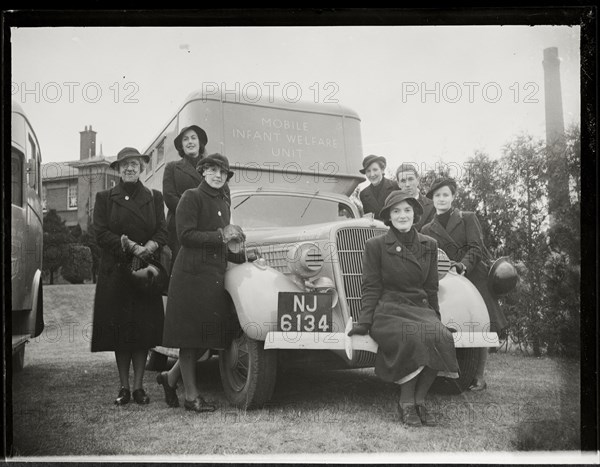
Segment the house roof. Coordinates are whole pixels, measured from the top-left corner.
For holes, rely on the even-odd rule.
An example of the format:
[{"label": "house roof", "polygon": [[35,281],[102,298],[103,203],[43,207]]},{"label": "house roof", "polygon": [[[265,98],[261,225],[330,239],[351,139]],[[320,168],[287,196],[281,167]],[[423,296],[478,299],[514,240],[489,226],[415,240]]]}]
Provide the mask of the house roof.
[{"label": "house roof", "polygon": [[101,156],[97,156],[89,159],[63,162],[51,162],[42,164],[41,169],[42,181],[77,178],[79,173],[78,167],[84,167],[92,165],[109,165],[117,159],[116,156],[109,157]]}]

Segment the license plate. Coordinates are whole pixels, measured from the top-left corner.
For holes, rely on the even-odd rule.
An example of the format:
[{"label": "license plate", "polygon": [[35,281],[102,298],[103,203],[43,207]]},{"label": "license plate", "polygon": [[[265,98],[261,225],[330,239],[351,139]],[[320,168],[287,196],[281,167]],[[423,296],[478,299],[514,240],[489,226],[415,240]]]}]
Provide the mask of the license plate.
[{"label": "license plate", "polygon": [[279,292],[278,301],[278,331],[285,331],[316,332],[329,332],[332,328],[332,295],[321,293],[283,292]]}]

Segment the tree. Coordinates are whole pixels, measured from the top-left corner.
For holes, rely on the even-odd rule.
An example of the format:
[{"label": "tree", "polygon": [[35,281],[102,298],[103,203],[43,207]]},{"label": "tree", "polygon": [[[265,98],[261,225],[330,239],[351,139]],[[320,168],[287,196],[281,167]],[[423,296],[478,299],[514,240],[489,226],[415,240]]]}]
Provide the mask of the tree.
[{"label": "tree", "polygon": [[73,284],[83,284],[85,280],[89,280],[91,277],[92,263],[92,254],[89,248],[83,245],[73,243],[68,245],[67,246],[67,258],[61,269],[61,273],[64,279]]},{"label": "tree", "polygon": [[44,217],[43,222],[43,269],[50,275],[49,280],[50,284],[54,284],[54,273],[58,271],[63,265],[67,258],[67,245],[70,241],[70,235],[68,227],[65,226],[65,221],[61,219],[55,209],[51,209]]}]

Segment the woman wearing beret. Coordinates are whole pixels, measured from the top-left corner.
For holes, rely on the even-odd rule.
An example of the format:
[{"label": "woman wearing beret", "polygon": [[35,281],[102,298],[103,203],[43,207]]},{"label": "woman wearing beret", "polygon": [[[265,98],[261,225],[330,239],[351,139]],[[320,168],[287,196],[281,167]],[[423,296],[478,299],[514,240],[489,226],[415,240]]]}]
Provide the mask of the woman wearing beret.
[{"label": "woman wearing beret", "polygon": [[363,268],[361,314],[348,335],[370,335],[379,344],[374,368],[376,373],[383,381],[394,382],[400,385],[400,394],[398,406],[402,422],[408,426],[437,425],[436,417],[425,407],[425,399],[438,372],[443,372],[450,377],[458,377],[458,367],[452,334],[441,322],[438,301],[437,243],[431,238],[417,232],[414,225],[422,213],[422,208],[417,200],[405,192],[395,191],[388,196],[381,212],[381,218],[390,228],[387,234],[370,239],[366,243],[363,258]]},{"label": "woman wearing beret", "polygon": [[202,159],[199,166],[204,179],[198,187],[186,191],[179,202],[176,213],[176,229],[181,248],[174,265],[170,281],[162,345],[179,349],[179,360],[185,393],[184,409],[199,412],[215,411],[215,406],[205,401],[199,391],[196,379],[196,361],[209,348],[225,348],[237,334],[239,327],[224,287],[224,275],[228,261],[239,263],[244,262],[244,253],[233,255],[226,246],[230,240],[241,240],[245,238],[241,228],[230,224],[230,209],[224,186],[234,173],[230,170],[227,158],[219,154],[212,154]]},{"label": "woman wearing beret", "polygon": [[[93,212],[93,225],[96,241],[101,251],[101,256],[94,303],[93,330],[91,348],[92,352],[114,350],[121,386],[115,405],[126,405],[132,397],[139,404],[147,404],[149,399],[143,388],[143,379],[148,349],[160,343],[162,339],[164,312],[161,289],[139,287],[132,270],[144,267],[167,241],[167,235],[162,195],[159,191],[147,189],[138,178],[149,158],[136,149],[127,147],[121,150],[110,167],[118,170],[121,178],[119,184],[111,189],[97,193]],[[133,365],[133,394],[130,389],[129,374],[130,363]]]},{"label": "woman wearing beret", "polygon": [[359,171],[366,176],[370,183],[370,185],[363,189],[359,194],[360,200],[363,206],[363,210],[364,214],[373,213],[375,218],[381,220],[380,216],[380,212],[388,195],[393,191],[399,189],[396,182],[384,177],[384,171],[386,167],[386,160],[384,156],[370,155],[363,159],[363,168]]},{"label": "woman wearing beret", "polygon": [[[433,220],[422,228],[421,232],[437,240],[440,248],[445,251],[450,260],[454,262],[453,266],[459,274],[464,274],[477,288],[484,300],[487,307],[490,319],[489,331],[499,333],[507,326],[507,321],[496,300],[491,293],[488,287],[488,274],[489,266],[485,264],[483,238],[480,224],[474,212],[459,211],[453,207],[453,203],[457,188],[456,182],[449,178],[440,178],[435,181],[426,196],[433,200],[436,213]],[[484,390],[487,386],[484,377],[485,366],[488,354],[488,348],[481,348],[478,368],[470,389],[474,391]]]}]

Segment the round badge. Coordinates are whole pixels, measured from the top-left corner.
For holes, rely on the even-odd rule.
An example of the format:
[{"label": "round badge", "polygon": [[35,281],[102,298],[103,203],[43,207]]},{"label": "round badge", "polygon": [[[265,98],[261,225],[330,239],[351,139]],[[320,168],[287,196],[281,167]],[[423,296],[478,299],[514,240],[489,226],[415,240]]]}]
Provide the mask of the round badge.
[{"label": "round badge", "polygon": [[129,200],[129,196],[125,196],[125,200]]},{"label": "round badge", "polygon": [[399,246],[397,246],[396,249],[397,252],[400,252],[401,251],[401,247]]},{"label": "round badge", "polygon": [[218,216],[222,216],[221,211],[218,211]]}]

